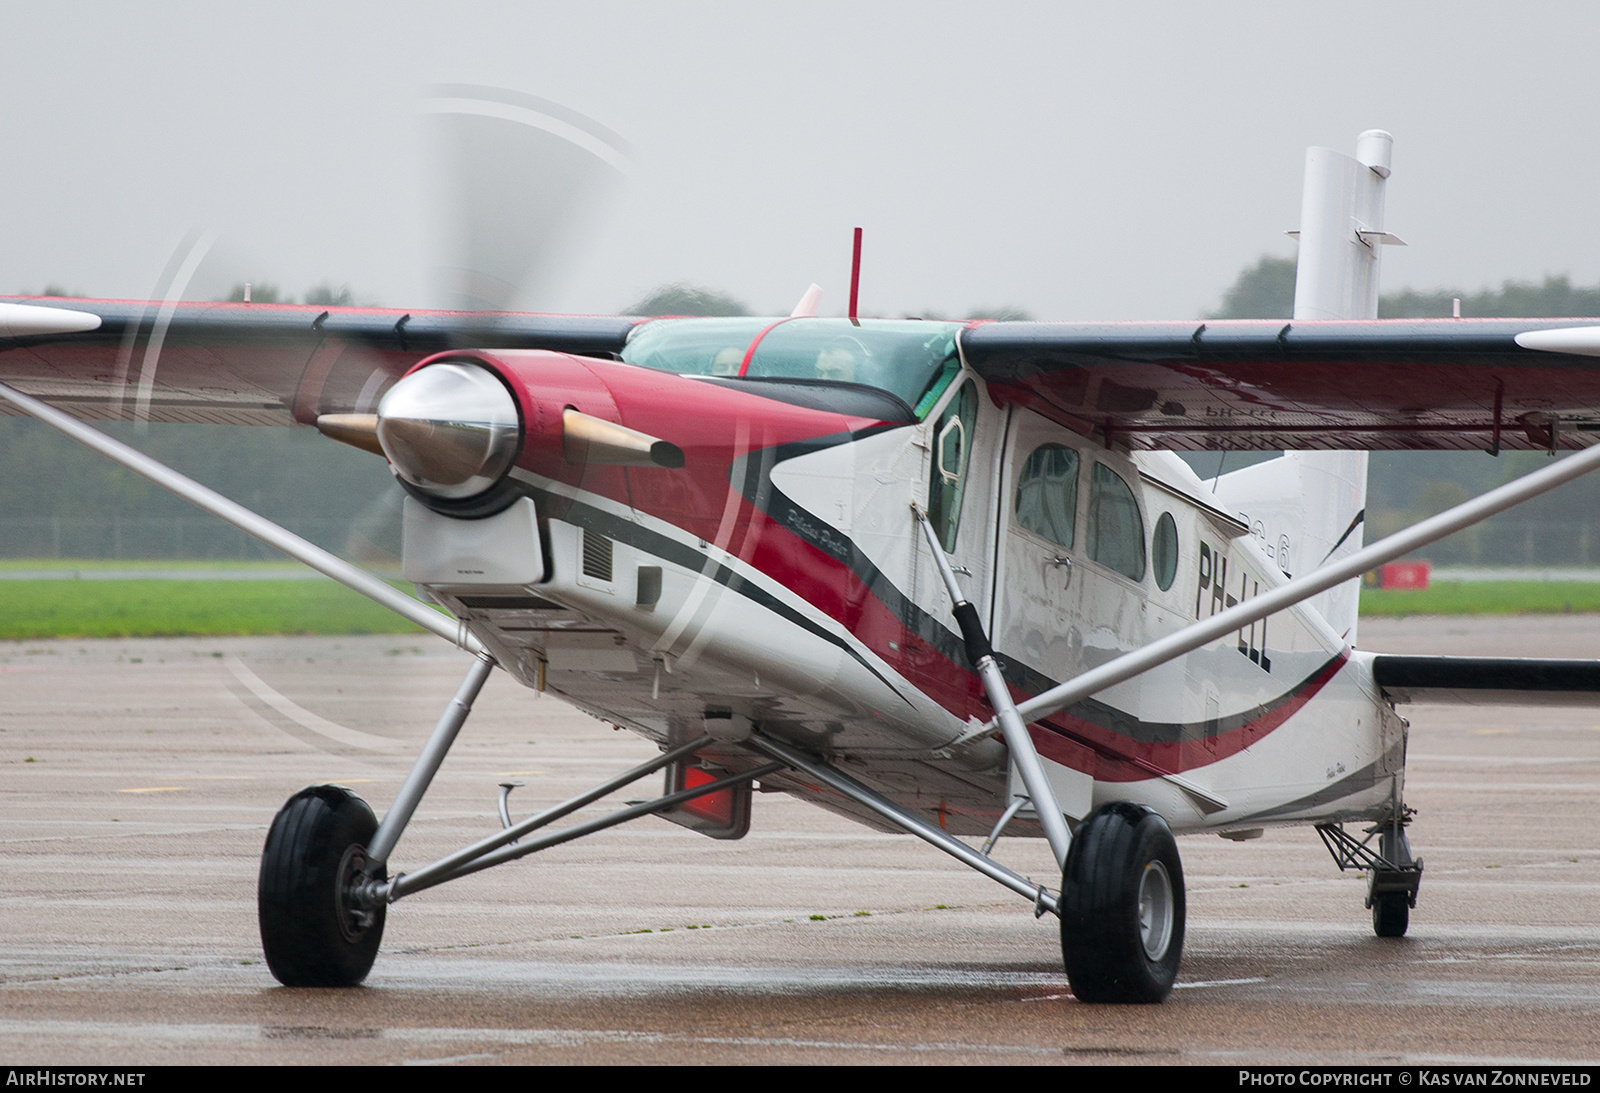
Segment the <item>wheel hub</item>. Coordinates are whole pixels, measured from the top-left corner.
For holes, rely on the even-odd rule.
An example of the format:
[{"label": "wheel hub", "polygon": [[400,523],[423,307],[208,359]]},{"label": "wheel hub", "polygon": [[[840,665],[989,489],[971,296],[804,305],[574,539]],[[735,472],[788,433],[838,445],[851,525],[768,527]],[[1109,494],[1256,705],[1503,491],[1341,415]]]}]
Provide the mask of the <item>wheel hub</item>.
[{"label": "wheel hub", "polygon": [[1174,903],[1171,879],[1163,863],[1158,860],[1146,864],[1140,880],[1138,903],[1141,942],[1146,955],[1152,962],[1163,959],[1171,940],[1174,918]]},{"label": "wheel hub", "polygon": [[335,886],[336,917],[344,938],[350,942],[357,942],[375,922],[374,912],[359,899],[361,890],[368,880],[365,847],[353,845],[346,849],[341,859]]}]

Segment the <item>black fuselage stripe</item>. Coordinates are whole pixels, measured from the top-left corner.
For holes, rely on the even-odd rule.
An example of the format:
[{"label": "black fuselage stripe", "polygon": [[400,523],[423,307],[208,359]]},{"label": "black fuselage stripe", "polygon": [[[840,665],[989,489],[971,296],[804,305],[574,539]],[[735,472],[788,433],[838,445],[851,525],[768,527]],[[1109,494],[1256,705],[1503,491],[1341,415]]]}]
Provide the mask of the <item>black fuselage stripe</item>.
[{"label": "black fuselage stripe", "polygon": [[556,494],[525,483],[519,483],[544,513],[598,533],[680,567],[700,573],[784,619],[844,651],[869,671],[903,701],[908,701],[899,689],[848,643],[702,551],[583,502]]},{"label": "black fuselage stripe", "polygon": [[[1241,817],[1241,821],[1274,819],[1326,805],[1373,787],[1384,775],[1380,774],[1378,760],[1353,772],[1336,782],[1312,793],[1291,801]],[[1395,766],[1395,756],[1386,753],[1383,760]]]},{"label": "black fuselage stripe", "polygon": [[[902,625],[956,666],[966,665],[962,639],[910,599],[860,549],[850,536],[826,524],[791,500],[771,481],[772,468],[788,459],[904,426],[884,425],[853,433],[840,433],[754,451],[743,461],[743,481],[736,486],[748,502],[777,524],[848,568]],[[542,512],[606,536],[681,567],[700,573],[847,653],[903,700],[909,699],[849,642],[835,635],[703,551],[581,501],[518,480],[518,486],[536,501]],[[1341,655],[1337,655],[1270,700],[1245,711],[1196,722],[1157,722],[1144,720],[1091,697],[1061,712],[1136,743],[1159,744],[1205,740],[1235,732],[1293,700]],[[1041,694],[1059,683],[1014,656],[996,651],[1006,680],[1026,694]],[[731,480],[740,466],[730,468]]]},{"label": "black fuselage stripe", "polygon": [[[787,460],[884,431],[882,427],[855,433],[839,433],[775,447],[772,458],[749,458],[740,492],[755,507],[765,512],[772,520],[847,567],[903,626],[957,666],[967,664],[962,639],[913,602],[863,553],[850,536],[824,524],[826,531],[816,529],[819,519],[791,500],[771,480],[771,468]],[[1174,743],[1207,739],[1232,733],[1293,700],[1343,654],[1336,654],[1285,691],[1253,709],[1199,722],[1149,722],[1090,697],[1062,711],[1070,716],[1139,743]],[[1013,656],[996,651],[1005,679],[1026,694],[1038,695],[1058,685],[1055,680]]]}]

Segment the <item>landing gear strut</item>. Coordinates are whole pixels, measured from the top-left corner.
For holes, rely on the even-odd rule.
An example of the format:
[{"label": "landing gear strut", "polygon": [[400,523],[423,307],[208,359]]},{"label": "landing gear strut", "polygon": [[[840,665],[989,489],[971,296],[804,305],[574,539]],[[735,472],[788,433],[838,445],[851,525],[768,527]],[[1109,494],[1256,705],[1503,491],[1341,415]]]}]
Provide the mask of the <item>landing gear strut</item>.
[{"label": "landing gear strut", "polygon": [[[1413,858],[1405,830],[1413,810],[1399,805],[1389,819],[1366,830],[1364,839],[1358,840],[1345,831],[1342,824],[1321,824],[1316,829],[1341,870],[1355,869],[1368,871],[1368,891],[1364,906],[1371,908],[1374,934],[1383,938],[1399,938],[1406,934],[1409,923],[1409,910],[1415,907],[1423,868],[1423,860]],[[1375,852],[1370,845],[1375,836],[1379,842]]]},{"label": "landing gear strut", "polygon": [[1413,860],[1403,826],[1396,824],[1379,832],[1379,855],[1387,865],[1373,868],[1369,874],[1369,888],[1366,905],[1371,908],[1375,935],[1384,938],[1404,937],[1409,925],[1409,909],[1415,906],[1422,868],[1421,860]]},{"label": "landing gear strut", "polygon": [[370,889],[387,881],[386,860],[459,731],[495,662],[486,654],[480,654],[435,728],[381,826],[367,803],[343,786],[309,786],[291,797],[275,817],[264,848],[258,884],[258,916],[265,958],[274,976],[286,986],[355,986],[364,980],[375,960],[384,927],[387,900],[370,898]]},{"label": "landing gear strut", "polygon": [[[273,822],[263,854],[258,892],[261,935],[270,971],[286,986],[355,986],[366,977],[378,952],[388,903],[410,894],[634,819],[674,808],[701,797],[741,787],[792,764],[773,760],[740,770],[553,831],[541,831],[560,819],[675,762],[686,760],[715,739],[709,733],[667,750],[660,755],[570,800],[512,824],[505,786],[500,797],[501,830],[418,870],[389,879],[386,862],[461,728],[495,662],[481,654],[446,709],[380,825],[366,803],[342,786],[310,786],[290,798]],[[1039,891],[1035,902],[1052,910],[1055,902]],[[1017,876],[1013,881],[1033,897],[1036,890]],[[958,843],[969,856],[982,857]]]}]

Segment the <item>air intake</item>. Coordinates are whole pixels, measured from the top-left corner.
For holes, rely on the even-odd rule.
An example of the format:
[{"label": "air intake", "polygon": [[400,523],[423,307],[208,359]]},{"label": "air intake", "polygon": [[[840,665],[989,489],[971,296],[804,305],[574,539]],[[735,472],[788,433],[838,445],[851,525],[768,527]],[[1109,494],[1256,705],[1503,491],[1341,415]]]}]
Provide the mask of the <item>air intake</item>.
[{"label": "air intake", "polygon": [[609,582],[613,580],[613,564],[614,544],[610,538],[587,529],[582,533],[582,571],[584,576],[594,579]]}]

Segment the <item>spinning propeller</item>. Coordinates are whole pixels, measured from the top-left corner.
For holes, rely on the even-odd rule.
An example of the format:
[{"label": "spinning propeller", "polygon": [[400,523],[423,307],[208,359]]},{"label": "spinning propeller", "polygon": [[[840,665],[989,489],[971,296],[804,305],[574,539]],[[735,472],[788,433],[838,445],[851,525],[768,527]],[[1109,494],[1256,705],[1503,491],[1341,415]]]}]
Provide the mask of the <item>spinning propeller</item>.
[{"label": "spinning propeller", "polygon": [[[487,331],[517,300],[538,303],[555,281],[574,243],[593,222],[630,166],[631,149],[622,138],[590,118],[548,100],[506,90],[466,85],[435,87],[425,106],[435,205],[435,293],[447,308],[483,313],[480,329]],[[372,413],[320,415],[316,424],[327,436],[385,455],[407,486],[442,502],[461,502],[484,493],[509,469],[521,446],[517,405],[503,384],[481,367],[466,362],[438,364],[400,379]],[[610,422],[568,409],[562,415],[564,455],[573,463],[683,465],[677,448]]]},{"label": "spinning propeller", "polygon": [[550,101],[512,91],[468,85],[442,85],[434,88],[425,106],[435,204],[436,292],[446,308],[476,311],[504,311],[521,298],[537,307],[559,275],[565,258],[614,193],[631,164],[632,150],[620,136],[584,115]]},{"label": "spinning propeller", "polygon": [[[547,100],[508,90],[468,85],[434,86],[423,104],[423,133],[428,154],[428,244],[432,305],[481,314],[480,319],[453,315],[451,327],[493,331],[498,316],[515,305],[544,307],[579,241],[611,199],[630,166],[631,149],[621,137],[586,116]],[[210,299],[247,279],[233,274],[250,268],[244,255],[212,231],[195,229],[175,246],[153,288],[143,321],[134,324],[116,366],[122,416],[150,420],[149,403],[173,312],[187,300]],[[307,380],[294,407],[296,419],[310,423],[321,408],[371,412],[381,391],[422,352],[405,359],[338,342],[333,323],[328,344],[306,364]],[[395,330],[404,354],[409,315],[396,314]],[[252,302],[246,284],[246,302],[269,303],[258,290]]]}]

